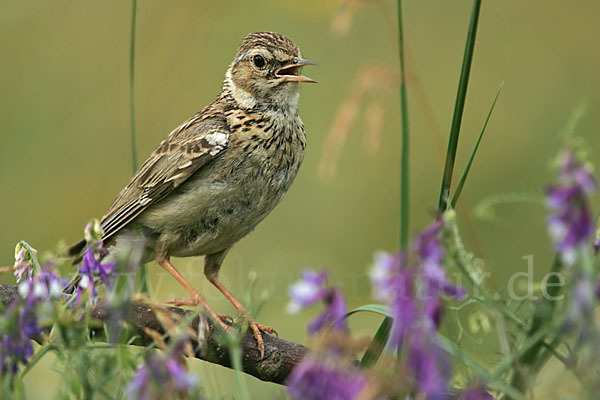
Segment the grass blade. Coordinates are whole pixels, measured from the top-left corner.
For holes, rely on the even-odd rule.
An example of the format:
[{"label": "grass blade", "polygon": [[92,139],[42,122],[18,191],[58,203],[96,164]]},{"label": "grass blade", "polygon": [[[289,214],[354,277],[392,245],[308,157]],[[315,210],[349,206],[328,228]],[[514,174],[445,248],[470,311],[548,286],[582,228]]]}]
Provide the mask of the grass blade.
[{"label": "grass blade", "polygon": [[401,178],[400,187],[400,248],[403,249],[407,247],[409,239],[409,224],[410,212],[409,208],[410,204],[409,192],[410,188],[409,181],[409,153],[410,137],[408,113],[407,92],[405,75],[403,30],[401,0],[397,0],[397,5],[399,56],[400,78],[400,97],[401,107],[402,129],[401,168],[400,174]]},{"label": "grass blade", "polygon": [[346,314],[345,319],[352,315],[359,312],[370,312],[378,314],[387,317],[391,316],[390,310],[387,305],[379,304],[370,304],[361,306],[350,311]]},{"label": "grass blade", "polygon": [[42,346],[34,356],[29,362],[21,373],[20,376],[21,379],[25,377],[25,376],[48,352],[57,350],[56,346],[49,344],[45,344],[47,345]]},{"label": "grass blade", "polygon": [[359,362],[359,366],[362,368],[368,368],[375,364],[381,355],[387,344],[391,331],[393,320],[391,317],[385,317],[366,350],[363,356]]},{"label": "grass blade", "polygon": [[392,317],[390,315],[390,311],[388,306],[380,304],[368,304],[354,309],[348,312],[345,317],[345,319],[356,313],[361,312],[370,312],[385,316],[385,317],[368,346],[359,363],[361,368],[368,368],[376,363],[386,346],[390,335],[393,321]]},{"label": "grass blade", "polygon": [[501,91],[503,86],[503,82],[498,90],[485,120],[484,124],[473,149],[470,156],[466,166],[462,174],[456,189],[452,198],[451,205],[452,208],[455,208],[457,202],[467,178],[469,172],[476,153],[477,153],[480,143],[485,131],[490,118],[492,114]]},{"label": "grass blade", "polygon": [[438,212],[444,212],[448,205],[449,196],[460,130],[466,97],[467,90],[473,56],[478,23],[481,5],[481,0],[474,0],[472,8],[470,23],[461,70],[454,111],[447,150],[446,158],[441,188],[438,205]]}]

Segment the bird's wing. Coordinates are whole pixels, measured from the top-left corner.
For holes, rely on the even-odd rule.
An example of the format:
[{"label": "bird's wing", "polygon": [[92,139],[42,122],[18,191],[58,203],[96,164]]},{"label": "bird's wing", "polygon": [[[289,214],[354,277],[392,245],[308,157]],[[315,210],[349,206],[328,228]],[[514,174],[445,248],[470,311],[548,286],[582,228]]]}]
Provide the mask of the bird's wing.
[{"label": "bird's wing", "polygon": [[103,218],[101,222],[104,233],[103,240],[110,238],[150,206],[157,203],[202,167],[209,163],[225,151],[229,141],[229,129],[224,119],[208,118],[199,113],[174,130],[159,146],[144,163],[129,183],[120,193]]}]

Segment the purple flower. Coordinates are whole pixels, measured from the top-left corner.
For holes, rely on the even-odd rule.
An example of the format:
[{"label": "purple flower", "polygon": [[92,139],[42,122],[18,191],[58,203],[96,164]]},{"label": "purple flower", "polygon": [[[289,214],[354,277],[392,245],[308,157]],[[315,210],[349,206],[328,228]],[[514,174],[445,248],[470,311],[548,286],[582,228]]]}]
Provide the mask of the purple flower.
[{"label": "purple flower", "polygon": [[98,277],[105,285],[110,286],[110,281],[109,276],[115,270],[116,263],[101,264],[100,259],[105,253],[105,249],[101,246],[101,241],[96,250],[94,245],[89,245],[84,256],[82,264],[79,269],[79,273],[81,277],[76,294],[75,304],[78,304],[85,290],[93,302],[97,301],[98,293],[94,279]]},{"label": "purple flower", "polygon": [[196,388],[198,380],[194,374],[187,372],[183,365],[183,355],[181,346],[177,345],[167,356],[148,352],[145,356],[145,360],[127,386],[126,391],[128,399],[143,400],[155,400],[167,398],[180,397]]},{"label": "purple flower", "polygon": [[390,310],[394,320],[392,333],[390,339],[391,346],[395,347],[400,345],[404,340],[407,331],[415,322],[419,316],[419,307],[415,293],[415,271],[408,268],[400,272],[390,279],[390,283],[393,285],[395,290],[389,299]]},{"label": "purple flower", "polygon": [[598,254],[598,253],[600,249],[600,237],[597,237],[594,241],[593,247],[596,254]]},{"label": "purple flower", "polygon": [[370,270],[369,275],[373,283],[374,298],[381,300],[386,301],[390,307],[390,311],[394,318],[394,324],[390,340],[392,346],[397,346],[403,341],[406,329],[417,319],[417,305],[414,286],[415,278],[415,270],[405,265],[405,258],[401,253],[389,254],[382,252],[377,252],[375,256],[375,262],[373,266]]},{"label": "purple flower", "polygon": [[399,253],[391,254],[381,251],[375,252],[375,261],[369,272],[369,276],[373,284],[373,297],[380,300],[387,300],[395,291],[394,283],[392,277],[403,269],[404,257]]},{"label": "purple flower", "polygon": [[415,239],[414,246],[420,261],[420,267],[425,271],[438,268],[441,264],[444,253],[441,240],[437,237],[443,226],[443,220],[440,219],[432,224]]},{"label": "purple flower", "polygon": [[40,275],[31,278],[21,283],[18,288],[21,299],[13,302],[4,315],[4,320],[7,321],[0,333],[2,337],[2,345],[0,349],[1,368],[3,374],[17,374],[20,363],[25,366],[33,355],[33,348],[31,340],[42,332],[39,322],[40,314],[43,309],[37,306],[60,297],[63,289],[67,282],[55,274],[50,264],[41,271]]},{"label": "purple flower", "polygon": [[465,391],[462,397],[463,400],[494,400],[494,397],[490,394],[487,391],[484,387],[480,386],[476,386],[476,387],[468,389],[469,390]]},{"label": "purple flower", "polygon": [[390,338],[391,347],[403,346],[408,365],[414,374],[418,391],[425,394],[428,399],[441,399],[447,396],[451,368],[447,355],[437,342],[437,329],[441,320],[443,300],[441,295],[449,295],[460,300],[465,294],[464,289],[453,284],[448,280],[443,266],[444,250],[439,236],[444,224],[444,220],[438,220],[428,227],[414,242],[417,264],[415,268],[411,268],[406,261],[407,257],[401,253],[393,254],[377,253],[375,263],[370,273],[376,297],[386,302],[394,321]]},{"label": "purple flower", "polygon": [[323,300],[326,306],[320,315],[308,325],[308,331],[313,334],[318,332],[324,328],[331,325],[334,329],[343,331],[347,330],[347,327],[345,319],[347,312],[347,307],[343,295],[339,289],[329,289]]},{"label": "purple flower", "polygon": [[31,280],[24,282],[19,285],[18,290],[22,298],[28,301],[39,301],[44,302],[59,298],[62,294],[62,291],[68,283],[66,280],[60,277],[55,273],[50,265],[48,265],[41,271],[40,275]]},{"label": "purple flower", "polygon": [[6,311],[3,319],[8,322],[1,333],[2,339],[0,349],[0,370],[3,375],[9,374],[13,375],[19,372],[19,364],[26,365],[34,353],[30,333],[35,333],[39,331],[36,321],[31,321],[32,314],[28,311],[22,312],[17,302],[13,302]]},{"label": "purple flower", "polygon": [[415,248],[419,261],[419,269],[424,281],[428,287],[427,288],[431,295],[438,295],[440,290],[445,294],[453,297],[457,299],[464,297],[466,293],[464,289],[455,285],[448,281],[442,263],[444,251],[441,241],[438,237],[438,235],[444,225],[444,221],[440,219],[428,227],[415,241]]},{"label": "purple flower", "polygon": [[[426,394],[427,400],[439,400],[446,399],[448,395],[448,382],[451,377],[451,368],[450,361],[447,354],[435,341],[433,336],[425,334],[420,335],[415,333],[411,338],[409,353],[409,364],[414,373],[416,382],[420,392]],[[427,327],[424,331],[428,331]]]},{"label": "purple flower", "polygon": [[289,287],[290,302],[288,305],[288,313],[295,313],[322,300],[325,305],[323,312],[314,320],[308,326],[308,331],[312,334],[316,333],[326,327],[332,326],[335,330],[347,330],[345,318],[347,311],[346,304],[342,293],[338,289],[327,287],[326,282],[328,275],[325,271],[316,272],[311,270],[307,270],[302,273],[302,279]]},{"label": "purple flower", "polygon": [[550,235],[553,240],[556,250],[560,253],[563,260],[567,265],[571,265],[575,262],[576,252],[578,248],[585,246],[593,233],[593,220],[589,205],[588,196],[596,190],[596,182],[590,171],[578,161],[572,151],[566,151],[561,156],[560,160],[559,182],[547,188],[547,201],[553,213],[548,217],[548,226]]},{"label": "purple flower", "polygon": [[289,287],[288,292],[290,299],[288,306],[288,313],[294,314],[305,308],[314,304],[322,300],[326,294],[326,290],[325,285],[328,275],[327,271],[322,271],[318,272],[310,270],[305,270],[302,274],[301,280],[295,283]]},{"label": "purple flower", "polygon": [[361,392],[365,387],[367,380],[363,372],[351,365],[345,365],[336,361],[336,356],[332,355],[323,360],[313,355],[310,355],[305,357],[297,367],[292,372],[287,382],[289,395],[294,399],[301,400],[349,400],[358,398]]}]

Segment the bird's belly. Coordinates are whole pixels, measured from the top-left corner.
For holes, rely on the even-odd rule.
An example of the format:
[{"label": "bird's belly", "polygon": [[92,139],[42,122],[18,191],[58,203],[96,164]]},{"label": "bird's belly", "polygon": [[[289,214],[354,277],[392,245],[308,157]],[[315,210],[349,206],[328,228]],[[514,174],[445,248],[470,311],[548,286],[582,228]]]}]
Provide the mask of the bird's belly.
[{"label": "bird's belly", "polygon": [[[229,179],[221,174],[217,176],[201,174],[192,177],[177,189],[178,196],[169,196],[163,201],[144,212],[140,222],[158,234],[158,241],[165,245],[170,255],[178,257],[188,257],[215,253],[228,248],[254,229],[258,223],[264,219],[280,201],[291,184],[297,172],[297,167],[292,171],[255,171],[249,168],[247,174],[235,174],[236,179]],[[216,168],[217,172],[224,169]]]}]

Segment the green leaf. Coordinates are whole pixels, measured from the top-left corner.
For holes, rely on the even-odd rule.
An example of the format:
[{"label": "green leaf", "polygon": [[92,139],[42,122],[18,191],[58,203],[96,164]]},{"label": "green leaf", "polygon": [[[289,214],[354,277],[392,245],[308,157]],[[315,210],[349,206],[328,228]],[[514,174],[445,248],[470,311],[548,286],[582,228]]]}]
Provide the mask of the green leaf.
[{"label": "green leaf", "polygon": [[387,305],[377,304],[367,304],[369,305],[364,305],[354,309],[350,311],[346,314],[346,318],[356,313],[361,312],[370,312],[375,313],[381,315],[385,317],[391,317],[391,313]]},{"label": "green leaf", "polygon": [[359,366],[362,368],[369,368],[377,362],[386,346],[391,332],[393,321],[392,317],[385,317],[366,350],[363,356],[359,362]]},{"label": "green leaf", "polygon": [[23,379],[28,372],[50,351],[56,350],[57,348],[56,346],[49,344],[47,344],[39,349],[38,351],[30,361],[25,368],[21,374],[21,379]]},{"label": "green leaf", "polygon": [[503,86],[503,82],[499,88],[493,101],[481,131],[476,142],[474,147],[472,151],[466,166],[460,179],[454,194],[452,198],[451,204],[452,208],[455,208],[457,202],[467,178],[469,172],[475,156],[488,123],[494,109],[499,96]]},{"label": "green leaf", "polygon": [[365,368],[369,368],[377,362],[386,346],[390,335],[393,322],[390,311],[388,306],[380,304],[369,304],[353,309],[346,314],[346,318],[356,313],[363,312],[369,312],[384,316],[385,317],[372,339],[359,363],[360,367]]}]

